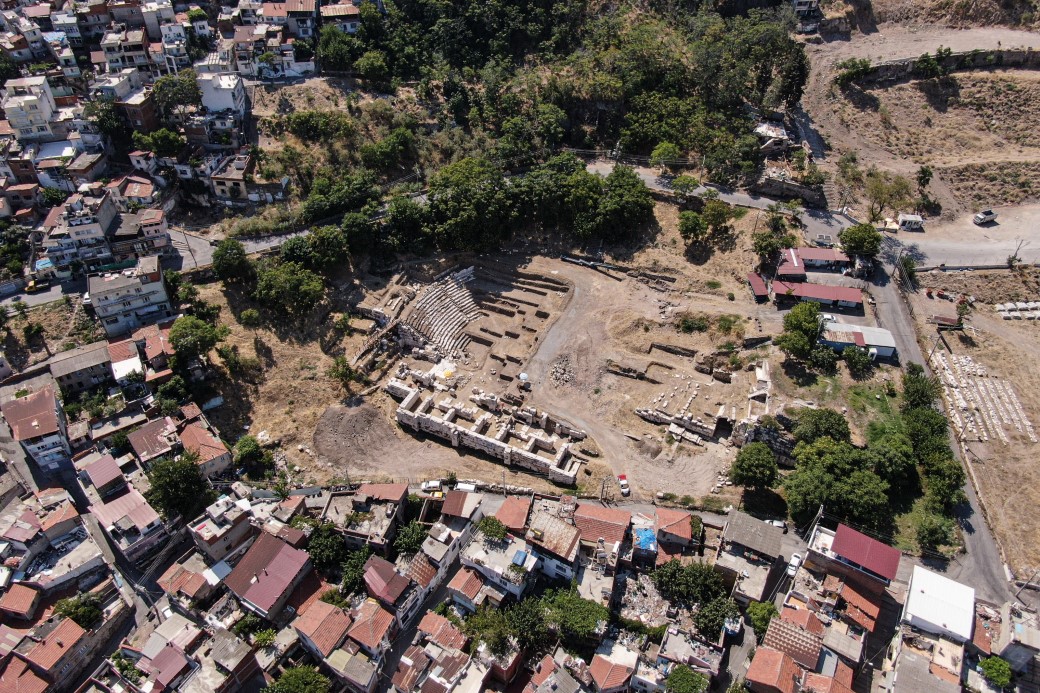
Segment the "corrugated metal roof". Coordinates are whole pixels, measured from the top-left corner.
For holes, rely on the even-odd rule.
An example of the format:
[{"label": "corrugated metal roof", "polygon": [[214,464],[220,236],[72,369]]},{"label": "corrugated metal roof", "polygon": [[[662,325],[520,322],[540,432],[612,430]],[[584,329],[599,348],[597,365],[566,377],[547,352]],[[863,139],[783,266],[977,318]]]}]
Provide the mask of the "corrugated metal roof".
[{"label": "corrugated metal roof", "polygon": [[859,532],[845,525],[840,524],[836,530],[831,549],[834,553],[889,580],[893,580],[898,569],[900,554],[898,550]]}]

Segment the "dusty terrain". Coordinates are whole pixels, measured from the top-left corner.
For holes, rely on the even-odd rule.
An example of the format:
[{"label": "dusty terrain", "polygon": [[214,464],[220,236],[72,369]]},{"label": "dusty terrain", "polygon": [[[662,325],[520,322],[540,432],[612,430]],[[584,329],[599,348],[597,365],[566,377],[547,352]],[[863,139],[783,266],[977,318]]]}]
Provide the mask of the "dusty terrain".
[{"label": "dusty terrain", "polygon": [[[68,301],[61,300],[28,310],[24,319],[15,311],[11,311],[11,317],[6,327],[3,342],[3,352],[15,370],[21,370],[45,360],[54,354],[97,341],[104,338],[104,331],[97,321],[84,313],[78,295],[69,295]],[[43,328],[42,333],[26,341],[25,329],[29,324]]]},{"label": "dusty terrain", "polygon": [[[1040,46],[1040,38],[1032,32],[992,27],[957,30],[935,25],[894,23],[864,27],[869,33],[854,32],[849,40],[835,40],[807,47],[813,67],[802,105],[818,135],[812,135],[814,151],[824,155],[820,166],[834,179],[840,155],[855,152],[862,170],[872,167],[912,177],[923,163],[936,170],[928,193],[942,205],[942,217],[948,219],[979,206],[1033,199],[1037,193],[1029,182],[1029,172],[1040,156],[1029,135],[1030,123],[1038,119],[1033,96],[1040,85],[1035,73],[1027,71],[956,73],[944,88],[916,81],[863,90],[854,86],[845,93],[832,85],[835,64],[849,58],[866,58],[874,62],[913,57],[945,47],[957,51]],[[861,214],[864,205],[860,199],[852,207]]]},{"label": "dusty terrain", "polygon": [[[963,333],[947,332],[945,343],[936,347],[947,364],[968,356],[977,374],[973,388],[999,386],[1015,394],[1002,396],[1007,415],[1002,423],[973,428],[966,422],[995,417],[986,411],[988,407],[969,403],[966,409],[961,407],[951,421],[964,440],[971,472],[976,481],[989,523],[999,541],[1009,565],[1019,574],[1028,573],[1040,563],[1040,548],[1035,540],[1040,528],[1040,515],[1022,511],[1040,502],[1040,468],[1036,466],[1037,443],[1031,440],[1025,422],[1035,426],[1040,420],[1040,375],[1034,365],[1040,356],[1040,328],[1035,321],[1004,321],[994,311],[991,302],[1010,300],[1015,297],[1025,300],[1040,300],[1040,285],[1036,271],[1012,274],[1008,272],[932,274],[921,275],[920,284],[950,291],[964,291],[976,296],[979,302],[965,321],[969,328]],[[938,299],[929,299],[922,290],[913,300],[922,334],[930,347],[936,340],[935,328],[925,323],[931,314],[952,317],[956,314],[954,303]],[[1021,405],[1021,416],[1012,410],[1015,398]]]}]

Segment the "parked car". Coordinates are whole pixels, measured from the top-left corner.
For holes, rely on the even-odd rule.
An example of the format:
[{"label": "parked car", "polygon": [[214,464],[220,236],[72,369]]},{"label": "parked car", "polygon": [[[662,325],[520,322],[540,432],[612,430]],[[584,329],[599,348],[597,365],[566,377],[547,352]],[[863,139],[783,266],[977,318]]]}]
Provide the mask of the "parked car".
[{"label": "parked car", "polygon": [[983,225],[995,221],[998,215],[991,209],[986,209],[976,214],[973,219],[973,223],[977,225]]},{"label": "parked car", "polygon": [[788,532],[788,527],[786,522],[781,520],[769,520],[768,523],[774,526],[782,529],[785,534]]},{"label": "parked car", "polygon": [[789,577],[794,577],[798,570],[802,562],[802,556],[795,552],[790,558],[786,572]]},{"label": "parked car", "polygon": [[834,322],[838,322],[838,321],[835,315],[826,313],[824,313],[819,316],[821,324],[826,324]]},{"label": "parked car", "polygon": [[429,492],[436,491],[441,489],[441,480],[430,480],[422,482],[421,489],[424,492]]},{"label": "parked car", "polygon": [[626,497],[630,495],[630,487],[629,483],[627,479],[627,475],[623,474],[618,476],[618,481],[622,496],[626,496]]},{"label": "parked car", "polygon": [[92,301],[89,292],[85,292],[82,297],[82,306],[92,306]]}]

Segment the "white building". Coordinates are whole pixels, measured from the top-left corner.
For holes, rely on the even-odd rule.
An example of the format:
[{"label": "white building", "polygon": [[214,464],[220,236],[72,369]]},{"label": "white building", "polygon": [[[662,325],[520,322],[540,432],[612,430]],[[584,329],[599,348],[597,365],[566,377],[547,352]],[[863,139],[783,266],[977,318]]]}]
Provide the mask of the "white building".
[{"label": "white building", "polygon": [[856,346],[866,350],[872,359],[878,358],[885,359],[893,358],[897,354],[896,343],[892,334],[889,330],[877,327],[865,326],[834,322],[828,322],[823,327],[819,342],[840,352],[850,346]]},{"label": "white building", "polygon": [[244,117],[246,113],[246,96],[243,79],[237,74],[202,73],[198,75],[198,81],[201,91],[202,104],[211,114],[229,110],[239,117]]},{"label": "white building", "polygon": [[975,589],[915,565],[908,588],[902,616],[902,622],[926,632],[945,637],[961,643],[972,641],[975,622]]},{"label": "white building", "polygon": [[115,336],[172,315],[172,309],[162,277],[158,257],[152,256],[139,259],[136,267],[122,272],[91,276],[88,281],[88,288],[94,309],[109,336]]},{"label": "white building", "polygon": [[67,423],[64,412],[56,395],[54,385],[48,385],[39,391],[7,402],[0,406],[0,411],[11,429],[14,439],[21,444],[27,454],[46,472],[54,472],[69,462],[71,453],[67,432]]},{"label": "white building", "polygon": [[15,79],[7,81],[3,99],[0,103],[12,128],[15,132],[18,140],[46,139],[52,135],[49,123],[57,109],[52,91],[46,77],[40,76]]}]

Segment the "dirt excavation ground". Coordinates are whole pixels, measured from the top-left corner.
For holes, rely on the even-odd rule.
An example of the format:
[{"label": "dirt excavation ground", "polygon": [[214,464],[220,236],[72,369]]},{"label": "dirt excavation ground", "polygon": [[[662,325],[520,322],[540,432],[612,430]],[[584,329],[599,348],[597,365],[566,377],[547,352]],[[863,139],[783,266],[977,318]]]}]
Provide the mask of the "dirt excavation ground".
[{"label": "dirt excavation ground", "polygon": [[[928,273],[918,276],[922,289],[913,300],[922,337],[929,349],[936,344],[937,332],[927,321],[933,315],[953,317],[957,314],[954,302],[926,296],[926,287],[970,294],[978,300],[965,322],[969,327],[964,333],[946,332],[935,350],[956,373],[964,401],[954,404],[956,415],[951,414],[951,422],[964,440],[971,471],[979,489],[986,516],[1004,552],[1006,561],[1018,575],[1028,574],[1040,564],[1040,545],[1035,541],[1040,531],[1040,514],[1028,511],[1040,502],[1040,468],[1036,463],[1039,443],[1032,441],[1026,422],[1035,427],[1040,421],[1040,372],[1035,365],[1040,359],[1040,323],[1028,320],[1003,320],[994,310],[993,303],[1013,300],[1040,301],[1040,275],[1034,270],[1023,272]],[[973,429],[968,421],[981,418],[984,424]],[[991,404],[996,406],[996,413],[987,413]],[[1003,419],[997,426],[989,421]],[[1021,411],[1014,411],[1015,399]],[[936,370],[944,375],[941,364]],[[992,396],[996,385],[998,397]],[[982,392],[981,400],[973,394]]]},{"label": "dirt excavation ground", "polygon": [[[1040,90],[1040,76],[1026,70],[958,73],[944,80],[916,81],[841,90],[832,84],[836,63],[851,58],[866,58],[874,62],[913,57],[945,47],[958,51],[1040,46],[1040,37],[1036,33],[993,27],[960,30],[914,23],[865,27],[869,32],[806,46],[813,64],[802,105],[819,137],[814,137],[814,150],[825,154],[820,166],[836,180],[840,156],[854,151],[862,170],[872,167],[912,177],[923,163],[936,170],[928,193],[940,203],[944,220],[981,207],[1036,199],[1040,192],[1032,181],[1040,164],[1040,152],[1032,135],[1040,115],[1036,97]],[[851,207],[862,214],[865,203],[859,198]]]}]

